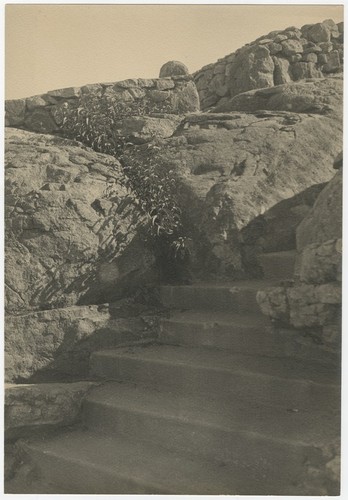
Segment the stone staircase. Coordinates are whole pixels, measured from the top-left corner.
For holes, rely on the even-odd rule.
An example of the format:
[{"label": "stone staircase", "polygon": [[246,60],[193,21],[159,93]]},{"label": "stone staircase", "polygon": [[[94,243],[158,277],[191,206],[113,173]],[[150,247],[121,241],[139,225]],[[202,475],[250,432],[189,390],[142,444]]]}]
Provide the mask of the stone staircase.
[{"label": "stone staircase", "polygon": [[340,487],[325,476],[327,451],[339,437],[340,404],[339,367],[317,354],[315,346],[304,349],[274,332],[267,321],[259,312],[255,297],[257,290],[293,276],[294,254],[286,253],[263,257],[265,276],[264,281],[247,281],[236,283],[201,283],[189,286],[161,286],[162,301],[171,311],[170,317],[162,321],[160,338],[157,344],[95,352],[91,358],[91,375],[104,382],[89,394],[83,408],[83,425],[56,436],[23,442],[20,451],[36,472],[35,480],[22,492],[29,493],[111,494],[214,494],[243,495],[297,495],[338,494]]}]

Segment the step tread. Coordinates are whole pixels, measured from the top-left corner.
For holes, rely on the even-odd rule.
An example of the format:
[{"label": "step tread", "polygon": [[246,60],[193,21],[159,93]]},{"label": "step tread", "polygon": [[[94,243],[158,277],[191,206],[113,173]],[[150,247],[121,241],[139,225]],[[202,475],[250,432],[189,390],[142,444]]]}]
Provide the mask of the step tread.
[{"label": "step tread", "polygon": [[307,383],[314,383],[324,385],[339,385],[340,372],[338,367],[325,366],[320,363],[304,361],[292,358],[263,356],[251,356],[243,354],[238,354],[227,351],[196,347],[160,345],[153,346],[133,347],[96,351],[92,356],[101,359],[135,359],[141,362],[161,363],[169,365],[186,366],[193,368],[203,368],[207,370],[231,373],[240,372],[260,377],[264,376],[268,378],[270,376],[280,379],[290,379]]},{"label": "step tread", "polygon": [[227,282],[223,281],[207,281],[209,282],[202,281],[188,285],[161,285],[159,289],[214,289],[239,290],[245,290],[256,291],[261,290],[265,288],[277,285],[280,281],[272,278],[267,280],[242,280]]},{"label": "step tread", "polygon": [[[180,494],[219,493],[233,492],[238,485],[242,486],[245,477],[236,479],[230,469],[209,462],[197,460],[197,457],[192,458],[154,446],[149,443],[135,442],[119,437],[96,434],[85,431],[73,431],[51,439],[31,441],[27,444],[27,448],[36,454],[43,455],[47,461],[50,457],[58,458],[60,462],[70,463],[72,475],[74,471],[74,464],[85,467],[85,474],[88,475],[91,468],[95,471],[100,470],[103,474],[103,478],[108,475],[117,481],[117,477],[128,478],[132,482],[144,485],[148,492],[154,491]],[[123,493],[121,490],[113,493]]]},{"label": "step tread", "polygon": [[297,253],[296,249],[291,250],[282,251],[274,252],[267,252],[260,254],[260,257],[265,257],[263,256],[272,257],[280,257],[289,258],[293,257],[294,259],[297,255]]},{"label": "step tread", "polygon": [[212,326],[221,324],[222,325],[227,325],[242,327],[251,328],[263,326],[265,327],[270,326],[270,322],[268,318],[260,313],[251,314],[235,313],[215,311],[190,310],[188,311],[174,311],[169,318],[162,318],[162,322],[200,324]]},{"label": "step tread", "polygon": [[217,403],[198,396],[180,396],[173,393],[155,391],[127,383],[109,382],[91,391],[87,398],[87,404],[90,403],[130,412],[143,413],[152,416],[205,426],[218,428],[228,432],[236,431],[245,433],[247,436],[301,445],[312,445],[319,446],[331,442],[339,433],[339,424],[340,418],[339,411],[334,410],[330,407],[324,408],[319,412],[310,412],[287,407],[279,408],[259,404],[251,401],[247,404],[234,399]]}]

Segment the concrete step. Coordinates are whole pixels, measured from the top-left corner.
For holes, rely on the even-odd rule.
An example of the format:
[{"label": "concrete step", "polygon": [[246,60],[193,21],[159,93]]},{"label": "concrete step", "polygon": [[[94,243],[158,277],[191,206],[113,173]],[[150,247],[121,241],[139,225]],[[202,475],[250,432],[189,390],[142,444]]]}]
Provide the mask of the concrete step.
[{"label": "concrete step", "polygon": [[184,310],[212,310],[217,311],[259,313],[260,309],[256,301],[256,295],[257,291],[278,283],[270,280],[262,280],[252,281],[246,280],[229,283],[213,282],[203,283],[199,283],[192,285],[172,286],[168,285],[159,287],[160,298],[164,306],[171,309]]},{"label": "concrete step", "polygon": [[339,436],[340,422],[339,411],[328,407],[316,412],[295,411],[291,408],[278,408],[257,404],[251,400],[247,405],[232,399],[218,403],[195,396],[179,396],[173,393],[163,393],[124,383],[108,383],[93,390],[89,395],[84,405],[84,420],[89,429],[110,436],[115,435],[137,440],[146,440],[161,447],[188,455],[194,455],[208,459],[215,463],[245,463],[268,476],[274,475],[288,483],[301,473],[302,463],[318,462],[321,458],[321,450]]},{"label": "concrete step", "polygon": [[[107,435],[103,436],[84,431],[76,431],[45,440],[38,440],[22,444],[23,451],[35,466],[42,479],[42,483],[54,484],[58,486],[64,485],[64,490],[72,494],[239,494],[260,494],[269,492],[284,494],[284,486],[275,480],[271,486],[256,472],[250,478],[250,468],[242,464],[236,464],[233,470],[224,464],[213,464],[203,460],[199,461],[196,457],[190,458],[146,443]],[[29,489],[22,493],[32,493]]]},{"label": "concrete step", "polygon": [[259,255],[259,260],[261,264],[264,274],[264,278],[268,280],[285,280],[294,278],[295,268],[295,263],[297,254],[296,250],[292,250],[288,251],[276,252],[271,253],[267,253]]},{"label": "concrete step", "polygon": [[268,318],[260,314],[244,314],[210,311],[189,311],[179,312],[175,311],[169,318],[161,318],[160,325],[159,343],[164,344],[182,346],[195,346],[225,350],[230,350],[236,353],[276,357],[293,357],[299,359],[316,360],[326,364],[336,365],[338,361],[338,355],[331,353],[299,334],[298,330],[275,330]]},{"label": "concrete step", "polygon": [[160,345],[140,348],[125,348],[95,352],[91,357],[91,374],[99,378],[126,382],[131,382],[163,391],[171,391],[181,395],[188,394],[206,395],[215,400],[221,401],[232,396],[241,401],[256,401],[279,407],[316,410],[329,404],[336,409],[340,397],[339,382],[339,371],[327,366],[317,363],[286,358],[250,356],[211,349]]},{"label": "concrete step", "polygon": [[239,353],[252,354],[261,354],[277,355],[284,353],[283,344],[279,346],[277,335],[271,333],[271,326],[268,318],[260,314],[251,315],[210,311],[187,311],[185,312],[174,312],[170,318],[161,319],[159,341],[164,344],[212,347],[218,349],[229,349]]}]

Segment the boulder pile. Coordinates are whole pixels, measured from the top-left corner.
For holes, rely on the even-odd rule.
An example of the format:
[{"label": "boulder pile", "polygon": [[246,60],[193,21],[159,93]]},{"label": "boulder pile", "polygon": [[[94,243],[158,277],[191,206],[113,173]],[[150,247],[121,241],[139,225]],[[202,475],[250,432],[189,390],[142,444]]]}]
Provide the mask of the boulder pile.
[{"label": "boulder pile", "polygon": [[330,19],[316,24],[306,25],[299,29],[293,26],[281,31],[274,31],[248,44],[214,63],[205,66],[194,74],[194,78],[199,94],[202,110],[213,109],[218,105],[225,105],[230,99],[239,94],[250,90],[271,87],[308,78],[318,78],[343,71],[343,23],[336,24]]}]

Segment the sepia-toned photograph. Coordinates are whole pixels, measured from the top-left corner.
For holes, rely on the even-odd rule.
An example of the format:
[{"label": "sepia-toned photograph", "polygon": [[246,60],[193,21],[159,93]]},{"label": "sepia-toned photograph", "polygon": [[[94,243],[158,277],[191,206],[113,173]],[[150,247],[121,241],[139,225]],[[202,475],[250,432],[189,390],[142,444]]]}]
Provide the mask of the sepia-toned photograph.
[{"label": "sepia-toned photograph", "polygon": [[5,240],[4,311],[4,493],[18,495],[118,495],[339,496],[341,492],[341,377],[343,97],[343,4],[47,4],[9,3],[3,6],[5,21],[4,229]]}]

